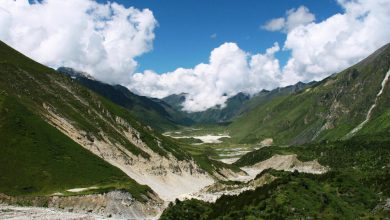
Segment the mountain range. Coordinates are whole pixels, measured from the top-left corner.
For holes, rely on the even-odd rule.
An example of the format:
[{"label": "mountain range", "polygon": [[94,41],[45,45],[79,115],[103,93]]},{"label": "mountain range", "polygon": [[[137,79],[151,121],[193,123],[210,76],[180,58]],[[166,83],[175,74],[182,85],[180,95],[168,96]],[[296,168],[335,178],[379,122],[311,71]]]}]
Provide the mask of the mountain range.
[{"label": "mountain range", "polygon": [[[289,218],[324,219],[388,218],[390,207],[390,86],[390,44],[383,46],[370,56],[345,70],[317,82],[301,83],[269,91],[263,90],[253,95],[240,93],[228,99],[225,106],[217,106],[202,112],[184,112],[182,106],[187,94],[178,94],[159,99],[137,95],[124,86],[104,83],[85,73],[66,67],[55,70],[37,63],[0,41],[0,202],[12,205],[47,207],[88,215],[92,214],[102,217],[146,219],[150,218],[173,219],[281,219]],[[228,163],[226,159],[235,159]]]},{"label": "mountain range", "polygon": [[[255,108],[249,113],[232,123],[229,128],[235,139],[241,142],[248,142],[253,143],[271,136],[277,144],[298,144],[314,141],[343,139],[358,134],[388,132],[390,127],[388,123],[390,90],[388,86],[390,61],[390,45],[387,44],[362,61],[339,73],[331,76],[295,94],[277,97]],[[360,129],[354,130],[363,123],[365,124]]]},{"label": "mountain range", "polygon": [[[140,202],[151,202],[161,204],[161,198],[169,200],[182,194],[192,192],[214,181],[210,175],[201,169],[188,153],[184,151],[176,141],[161,135],[152,128],[137,121],[130,111],[106,99],[81,85],[71,78],[31,60],[1,42],[0,47],[0,93],[0,128],[1,150],[0,165],[2,172],[0,179],[0,191],[8,196],[27,196],[29,204],[37,199],[33,196],[79,194],[77,189],[82,188],[81,193],[111,192],[116,190],[129,193]],[[134,212],[144,212],[145,206],[133,205]],[[156,205],[146,214],[155,214],[160,207]]]}]

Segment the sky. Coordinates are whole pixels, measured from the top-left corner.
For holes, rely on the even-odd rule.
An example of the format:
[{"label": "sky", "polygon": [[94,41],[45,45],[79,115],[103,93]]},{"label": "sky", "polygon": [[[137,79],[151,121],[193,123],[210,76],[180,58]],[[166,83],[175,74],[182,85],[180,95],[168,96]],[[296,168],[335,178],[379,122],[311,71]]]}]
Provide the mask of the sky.
[{"label": "sky", "polygon": [[[210,0],[170,0],[166,1],[152,0],[122,0],[118,2],[127,6],[133,6],[139,8],[147,8],[151,9],[159,24],[155,31],[156,36],[153,51],[138,58],[139,64],[139,71],[150,69],[160,73],[172,71],[179,67],[190,68],[202,62],[207,62],[211,50],[226,42],[235,42],[244,50],[253,53],[263,52],[276,41],[282,44],[286,37],[284,34],[277,32],[269,32],[260,27],[271,18],[278,17],[284,14],[286,10],[304,5],[308,7],[315,14],[318,20],[322,20],[334,14],[342,11],[340,6],[333,0],[322,0],[318,1],[308,0],[260,0]],[[288,52],[276,54],[282,63],[287,62]]]},{"label": "sky", "polygon": [[293,84],[301,81],[305,82],[322,79],[354,64],[390,41],[390,0],[275,0],[271,1],[239,0],[168,0],[164,1],[152,0],[114,0],[109,2],[100,0],[43,0],[39,1],[17,0],[0,0],[0,39],[30,57],[44,64],[54,68],[65,66],[89,73],[98,80],[113,84],[122,84],[137,94],[159,98],[174,94],[186,93],[186,100],[183,104],[183,110],[191,112],[204,110],[217,105],[223,107],[227,99],[241,91],[252,95],[264,89],[272,89]]}]

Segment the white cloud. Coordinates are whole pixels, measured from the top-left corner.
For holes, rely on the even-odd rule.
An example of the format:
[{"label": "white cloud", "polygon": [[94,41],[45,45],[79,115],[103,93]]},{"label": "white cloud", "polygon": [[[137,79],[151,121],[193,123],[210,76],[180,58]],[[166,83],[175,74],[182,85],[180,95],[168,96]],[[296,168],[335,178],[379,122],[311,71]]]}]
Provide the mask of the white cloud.
[{"label": "white cloud", "polygon": [[284,84],[292,83],[298,80],[310,81],[311,80],[319,80],[331,74],[342,70],[359,61],[367,56],[383,45],[390,42],[390,9],[390,0],[356,0],[352,1],[340,0],[339,3],[343,8],[345,12],[341,14],[336,14],[321,22],[317,23],[312,23],[292,29],[287,35],[284,47],[285,50],[291,50],[292,55],[284,69]]},{"label": "white cloud", "polygon": [[265,30],[272,31],[279,31],[284,29],[286,24],[286,22],[285,18],[281,17],[280,18],[276,18],[269,21],[264,25],[262,26]]},{"label": "white cloud", "polygon": [[135,70],[137,63],[134,58],[151,50],[154,37],[154,29],[157,24],[152,12],[148,9],[140,10],[131,7],[127,8],[117,3],[100,4],[91,0],[45,0],[40,3],[30,4],[28,0],[0,0],[0,39],[34,59],[52,67],[68,66],[88,72],[98,79],[112,83],[123,83],[129,80],[131,75]]},{"label": "white cloud", "polygon": [[138,73],[133,76],[133,81],[128,87],[141,94],[161,98],[171,94],[188,93],[187,98],[184,104],[183,109],[187,111],[202,111],[214,106],[219,105],[223,106],[226,100],[239,92],[244,92],[252,94],[259,91],[259,88],[270,89],[278,85],[278,81],[280,81],[280,69],[278,60],[273,56],[279,49],[279,45],[277,44],[267,50],[265,54],[259,54],[251,55],[243,51],[234,43],[225,43],[211,52],[208,64],[201,63],[192,69],[186,69],[180,68],[172,72],[165,73],[160,75],[150,71],[146,71],[143,73]]},{"label": "white cloud", "polygon": [[210,38],[213,39],[217,38],[217,33],[214,33],[210,35]]},{"label": "white cloud", "polygon": [[285,16],[272,20],[265,25],[265,29],[273,31],[279,30],[286,34],[286,40],[283,44],[283,50],[291,51],[291,56],[285,66],[281,67],[274,55],[280,49],[278,44],[274,45],[263,54],[250,54],[242,50],[234,43],[225,43],[212,51],[208,63],[201,63],[190,69],[179,68],[171,72],[159,74],[149,71],[133,74],[137,66],[135,58],[151,50],[154,37],[154,29],[157,23],[151,11],[125,7],[116,3],[100,4],[91,0],[46,0],[41,3],[30,4],[27,0],[0,0],[0,39],[33,58],[50,66],[56,67],[64,65],[88,72],[96,78],[111,83],[119,83],[140,94],[161,98],[171,94],[187,93],[188,97],[183,107],[188,111],[201,111],[216,105],[223,105],[227,99],[239,92],[255,93],[263,89],[270,89],[295,83],[299,81],[319,80],[331,74],[339,71],[359,61],[390,40],[390,0],[338,0],[343,12],[316,23],[314,15],[304,6],[287,11]]},{"label": "white cloud", "polygon": [[340,0],[339,3],[345,11],[330,17],[323,21],[315,23],[315,18],[306,7],[302,6],[297,9],[291,9],[286,12],[286,18],[279,18],[268,23],[268,30],[281,30],[287,34],[283,49],[291,51],[291,56],[284,67],[279,67],[279,61],[273,56],[279,49],[279,45],[275,45],[264,54],[251,55],[241,50],[235,43],[226,43],[213,50],[208,64],[200,64],[192,69],[184,69],[180,68],[172,72],[164,73],[160,75],[150,71],[135,74],[129,87],[142,94],[160,98],[171,94],[188,93],[188,97],[183,108],[188,111],[200,111],[216,105],[223,105],[227,99],[239,92],[255,93],[263,89],[271,89],[296,83],[300,81],[320,80],[331,74],[342,70],[364,58],[377,49],[390,41],[390,11],[390,0],[356,0],[350,1]]},{"label": "white cloud", "polygon": [[263,27],[264,29],[270,31],[279,31],[288,32],[295,28],[299,26],[308,24],[314,21],[315,19],[315,15],[311,13],[310,13],[309,9],[304,6],[300,6],[300,7],[296,9],[294,8],[287,11],[285,17],[281,17],[269,20]]}]

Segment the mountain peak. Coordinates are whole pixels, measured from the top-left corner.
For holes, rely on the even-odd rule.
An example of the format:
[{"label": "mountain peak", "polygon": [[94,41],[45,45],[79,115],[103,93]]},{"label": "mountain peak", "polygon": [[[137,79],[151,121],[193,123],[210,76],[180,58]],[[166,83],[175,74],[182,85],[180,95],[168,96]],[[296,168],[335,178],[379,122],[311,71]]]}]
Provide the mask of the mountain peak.
[{"label": "mountain peak", "polygon": [[378,49],[366,58],[362,60],[354,66],[358,66],[357,67],[369,65],[370,63],[375,62],[382,60],[387,61],[390,56],[390,43],[388,43]]},{"label": "mountain peak", "polygon": [[66,75],[74,79],[77,78],[85,78],[93,80],[97,80],[94,77],[89,74],[85,72],[79,71],[69,67],[59,67],[57,70],[57,71]]}]

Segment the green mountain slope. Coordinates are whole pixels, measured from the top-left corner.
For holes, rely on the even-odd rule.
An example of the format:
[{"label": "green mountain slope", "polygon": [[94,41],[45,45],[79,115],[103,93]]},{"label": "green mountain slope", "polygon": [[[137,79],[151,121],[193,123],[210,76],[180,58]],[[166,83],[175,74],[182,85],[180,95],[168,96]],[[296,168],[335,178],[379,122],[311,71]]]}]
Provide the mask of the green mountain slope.
[{"label": "green mountain slope", "polygon": [[300,160],[307,161],[317,159],[320,164],[328,166],[330,170],[327,174],[318,175],[270,170],[265,170],[256,177],[260,178],[263,174],[272,174],[276,179],[268,184],[251,191],[247,191],[235,196],[223,196],[214,203],[208,203],[196,200],[189,200],[182,202],[177,201],[171,204],[164,212],[160,219],[302,219],[385,219],[390,215],[389,210],[386,211],[385,205],[390,197],[390,173],[388,168],[390,157],[390,143],[388,134],[353,137],[351,140],[289,147],[268,147],[249,153],[235,164],[242,166],[250,165],[270,158],[276,154],[297,154]]},{"label": "green mountain slope", "polygon": [[[261,178],[265,175],[271,175],[276,179],[251,191],[246,191],[238,195],[221,196],[214,204],[193,199],[171,203],[162,215],[160,219],[385,219],[389,218],[390,186],[390,85],[390,44],[381,48],[369,57],[355,65],[299,92],[275,97],[267,100],[229,125],[230,133],[236,142],[257,143],[266,138],[273,138],[275,143],[283,146],[267,146],[246,154],[232,164],[250,172],[254,169],[260,169],[271,166],[280,169],[287,161],[280,161],[273,159],[282,155],[297,156],[297,160],[289,168],[298,167],[294,172],[277,171],[272,169],[264,169],[255,179]],[[327,172],[320,174],[307,174],[309,169],[299,168],[299,161],[311,163],[327,167]]]},{"label": "green mountain slope", "polygon": [[309,142],[315,140],[333,140],[345,138],[352,130],[365,120],[369,110],[377,100],[377,104],[372,112],[372,116],[367,124],[359,132],[364,133],[367,129],[378,132],[390,129],[389,120],[386,116],[390,108],[389,99],[389,89],[388,83],[385,83],[383,92],[377,99],[377,94],[381,90],[386,74],[389,70],[390,64],[390,45],[386,45],[364,60],[357,64],[339,73],[325,79],[298,93],[274,98],[264,104],[257,107],[231,124],[229,128],[231,134],[235,141],[242,142],[256,143],[266,138],[273,138],[277,144],[293,144]]},{"label": "green mountain slope", "polygon": [[63,117],[70,118],[76,127],[81,129],[87,132],[89,136],[101,137],[102,136],[98,133],[102,131],[110,135],[120,143],[124,144],[126,148],[136,155],[141,155],[148,157],[149,154],[138,148],[121,134],[117,129],[113,129],[116,123],[116,117],[121,117],[139,132],[142,140],[146,142],[150,142],[150,147],[157,151],[159,154],[164,155],[171,151],[178,157],[185,158],[186,156],[184,151],[180,151],[179,147],[174,145],[169,145],[164,142],[162,146],[157,146],[156,138],[160,138],[164,140],[170,141],[156,132],[134,120],[133,116],[124,109],[117,106],[87,89],[74,83],[69,78],[58,73],[51,69],[41,65],[31,60],[2,43],[0,59],[2,67],[1,82],[1,89],[15,97],[29,109],[40,114],[44,114],[50,107]]},{"label": "green mountain slope", "polygon": [[191,119],[186,118],[184,114],[172,108],[161,100],[146,97],[137,95],[131,92],[125,87],[118,85],[110,85],[85,76],[82,74],[70,68],[61,67],[56,70],[69,76],[70,76],[79,83],[115,103],[127,109],[139,120],[145,124],[149,125],[160,131],[168,130],[172,130],[178,127],[178,125],[190,125],[193,123]]},{"label": "green mountain slope", "polygon": [[100,191],[118,188],[127,190],[137,198],[151,190],[149,187],[140,185],[126,175],[121,171],[81,147],[76,143],[44,121],[37,115],[30,111],[13,96],[7,95],[3,92],[0,99],[0,149],[2,153],[0,159],[1,174],[0,177],[0,192],[10,195],[45,195],[52,194],[56,192],[63,192],[68,189],[95,186],[99,187]]},{"label": "green mountain slope", "polygon": [[[25,124],[25,130],[23,134],[18,133],[16,126],[15,131],[2,130],[13,146],[0,145],[3,148],[35,146],[40,142],[44,143],[48,146],[39,150],[45,152],[59,142],[56,136],[64,143],[58,147],[78,146],[82,152],[87,150],[103,160],[103,164],[110,164],[118,168],[108,165],[107,175],[96,179],[104,182],[117,171],[118,179],[125,177],[117,168],[130,177],[125,180],[135,183],[132,179],[143,185],[147,185],[164,199],[169,199],[178,195],[191,192],[213,181],[211,177],[201,169],[188,153],[184,151],[176,141],[163,136],[151,128],[135,120],[128,110],[117,105],[79,84],[72,79],[40,64],[24,56],[1,42],[0,47],[0,91],[5,100],[2,105],[4,111],[14,111],[19,106],[28,114],[34,115],[35,121]],[[71,169],[78,169],[71,166],[64,170],[58,169],[62,166],[51,164],[58,161],[46,158],[58,153],[54,152],[42,153],[42,159],[50,164],[37,163],[37,169],[41,169],[43,165],[53,167],[54,170],[47,178],[37,179],[36,188],[41,188],[45,191],[44,185],[54,185],[59,179],[51,180],[50,176],[55,177],[54,171],[58,172],[66,172]],[[33,148],[28,148],[31,152],[13,151],[16,160],[23,161],[25,156],[21,153],[34,154]],[[17,185],[17,179],[12,179],[8,182],[0,185],[9,185],[14,181],[13,185]],[[14,118],[4,118],[5,121],[18,121],[18,117]],[[8,161],[8,155],[1,154],[2,161]],[[22,163],[19,169],[29,170]],[[33,131],[36,139],[28,137]],[[94,155],[87,160],[98,160]],[[91,170],[94,162],[84,162],[89,164]],[[40,123],[42,129],[36,127],[35,123]],[[85,175],[85,184],[90,177]],[[15,106],[8,103],[12,99]],[[75,187],[79,187],[78,182],[74,182]],[[177,186],[176,181],[180,181],[181,185]],[[64,158],[71,156],[64,153]],[[27,135],[25,138],[16,135]],[[5,124],[0,129],[6,129]],[[92,183],[95,179],[90,179]]]}]

